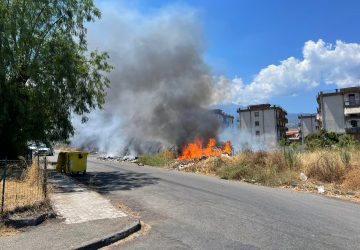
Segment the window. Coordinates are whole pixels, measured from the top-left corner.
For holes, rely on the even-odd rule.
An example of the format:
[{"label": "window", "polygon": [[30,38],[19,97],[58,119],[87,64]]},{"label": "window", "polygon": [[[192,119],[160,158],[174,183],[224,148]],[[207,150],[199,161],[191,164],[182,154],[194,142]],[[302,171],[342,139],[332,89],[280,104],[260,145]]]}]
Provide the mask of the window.
[{"label": "window", "polygon": [[356,101],[355,100],[355,94],[350,94],[348,95],[349,99],[349,104],[351,105],[355,105]]},{"label": "window", "polygon": [[260,135],[260,131],[256,131],[256,136],[259,136]]},{"label": "window", "polygon": [[255,126],[259,126],[259,121],[255,121]]},{"label": "window", "polygon": [[254,116],[257,117],[259,117],[259,112],[254,112]]},{"label": "window", "polygon": [[355,120],[351,120],[350,123],[352,127],[358,127],[358,122]]}]

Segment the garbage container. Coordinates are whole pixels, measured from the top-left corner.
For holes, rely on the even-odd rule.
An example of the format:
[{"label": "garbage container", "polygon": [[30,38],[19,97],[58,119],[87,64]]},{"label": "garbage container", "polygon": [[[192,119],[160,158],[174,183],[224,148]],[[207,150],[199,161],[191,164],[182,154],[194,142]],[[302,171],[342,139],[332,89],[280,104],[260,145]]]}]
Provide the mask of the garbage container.
[{"label": "garbage container", "polygon": [[81,173],[84,174],[86,173],[87,165],[87,160],[88,152],[78,151],[62,151],[60,152],[59,153],[56,168],[57,172],[63,172],[67,174],[77,174]]}]

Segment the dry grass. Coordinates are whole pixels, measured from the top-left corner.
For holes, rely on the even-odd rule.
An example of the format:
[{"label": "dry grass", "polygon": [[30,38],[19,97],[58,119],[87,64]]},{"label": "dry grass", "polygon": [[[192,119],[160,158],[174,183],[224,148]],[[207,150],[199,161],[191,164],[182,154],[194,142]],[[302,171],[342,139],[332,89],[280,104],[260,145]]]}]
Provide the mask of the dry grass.
[{"label": "dry grass", "polygon": [[143,164],[151,166],[155,166],[162,167],[167,165],[176,158],[175,153],[169,150],[164,150],[158,154],[152,155],[141,155],[138,160],[138,162]]},{"label": "dry grass", "polygon": [[339,186],[347,190],[356,190],[360,191],[360,152],[354,147],[349,149],[332,149],[312,151],[296,152],[289,151],[285,153],[280,151],[264,152],[243,152],[231,157],[211,157],[200,161],[182,162],[173,164],[176,168],[180,164],[184,165],[183,170],[186,171],[203,173],[209,175],[216,175],[224,179],[239,180],[243,180],[255,183],[260,183],[264,185],[275,186],[287,185],[301,182],[299,176],[302,171],[309,177],[310,181],[320,185],[323,183]]},{"label": "dry grass", "polygon": [[345,175],[345,179],[343,183],[343,188],[346,190],[351,190],[353,191],[360,190],[360,167],[356,167],[352,169]]},{"label": "dry grass", "polygon": [[301,163],[302,168],[307,176],[315,179],[320,181],[332,183],[333,182],[341,182],[344,177],[346,169],[346,165],[341,161],[340,153],[336,150],[323,150],[319,151],[309,152],[299,154],[299,158]]},{"label": "dry grass", "polygon": [[0,237],[4,237],[11,236],[15,235],[18,231],[14,228],[5,226],[4,225],[0,225]]},{"label": "dry grass", "polygon": [[[21,177],[16,179],[8,178],[5,183],[5,201],[4,212],[11,212],[16,210],[20,210],[26,208],[37,206],[43,202],[45,198],[43,194],[42,186],[42,182],[39,181],[39,174],[38,168],[36,163],[34,162],[31,166],[22,173]],[[0,190],[2,193],[2,182],[1,184]]]}]

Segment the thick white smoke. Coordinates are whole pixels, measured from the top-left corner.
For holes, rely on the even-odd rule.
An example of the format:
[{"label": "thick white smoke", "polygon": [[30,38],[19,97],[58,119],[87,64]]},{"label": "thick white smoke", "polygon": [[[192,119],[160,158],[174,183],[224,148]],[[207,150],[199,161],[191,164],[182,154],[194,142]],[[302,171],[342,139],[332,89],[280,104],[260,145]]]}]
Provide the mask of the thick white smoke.
[{"label": "thick white smoke", "polygon": [[155,152],[163,147],[176,146],[181,146],[199,136],[206,141],[209,137],[216,137],[218,126],[217,119],[206,110],[208,106],[214,99],[214,91],[211,77],[202,56],[203,50],[201,27],[193,10],[182,7],[171,7],[163,9],[151,15],[144,15],[138,12],[116,6],[116,8],[102,6],[103,18],[89,28],[88,40],[90,48],[109,51],[111,64],[115,66],[114,70],[109,76],[111,83],[107,96],[104,110],[91,113],[87,124],[81,124],[78,120],[74,119],[76,130],[72,143],[76,146],[96,148],[101,151],[124,154],[133,153]]}]

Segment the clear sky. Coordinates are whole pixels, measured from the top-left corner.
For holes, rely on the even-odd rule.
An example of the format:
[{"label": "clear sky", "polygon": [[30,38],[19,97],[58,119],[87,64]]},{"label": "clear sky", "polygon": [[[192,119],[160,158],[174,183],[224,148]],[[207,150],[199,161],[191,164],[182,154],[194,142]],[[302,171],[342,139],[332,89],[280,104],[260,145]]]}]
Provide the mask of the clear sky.
[{"label": "clear sky", "polygon": [[[133,0],[123,2],[143,12],[152,12],[169,5],[185,5],[198,11],[200,21],[204,31],[206,47],[204,54],[205,62],[209,64],[214,75],[223,75],[230,79],[239,77],[245,85],[241,88],[259,91],[265,87],[256,87],[259,81],[266,81],[266,77],[254,82],[254,78],[263,70],[272,64],[277,65],[292,56],[300,61],[304,60],[303,51],[306,42],[310,40],[316,42],[320,39],[326,43],[335,46],[337,39],[346,44],[355,44],[360,43],[360,0],[303,0],[299,1],[291,0],[247,0],[229,1],[189,0],[177,1],[151,0]],[[332,89],[343,86],[351,86],[350,81],[336,85],[338,80],[344,82],[345,77],[322,77],[335,66],[339,63],[348,64],[347,56],[340,61],[331,55],[331,59],[319,62],[328,65],[313,73],[313,70],[307,70],[304,74],[306,79],[316,79],[318,83],[309,88],[301,79],[292,90],[288,86],[292,84],[292,76],[288,77],[288,81],[278,85],[274,84],[267,100],[263,96],[255,98],[283,106],[289,113],[316,112],[316,93],[321,90]],[[359,68],[356,60],[349,71],[351,76],[345,79],[356,79],[360,76],[355,71]],[[254,87],[249,88],[243,87],[252,83]],[[287,91],[279,91],[283,86]],[[313,66],[314,62],[311,56],[310,61]],[[349,49],[343,49],[350,54]],[[358,52],[358,48],[351,47]],[[337,55],[343,54],[341,50]],[[320,47],[318,51],[323,51]],[[328,81],[326,85],[323,81]]]}]

